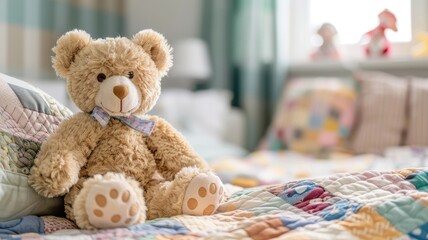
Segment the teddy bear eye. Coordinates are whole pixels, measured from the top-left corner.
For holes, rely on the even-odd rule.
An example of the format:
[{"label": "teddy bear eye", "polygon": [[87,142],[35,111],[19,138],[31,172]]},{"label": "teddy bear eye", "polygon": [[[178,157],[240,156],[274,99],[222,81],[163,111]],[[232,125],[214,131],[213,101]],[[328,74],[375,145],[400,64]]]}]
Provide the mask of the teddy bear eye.
[{"label": "teddy bear eye", "polygon": [[104,73],[100,73],[99,75],[98,73],[97,79],[100,83],[101,82],[105,80],[106,79],[106,75]]},{"label": "teddy bear eye", "polygon": [[129,71],[128,74],[128,78],[131,79],[134,77],[134,72],[133,71]]}]

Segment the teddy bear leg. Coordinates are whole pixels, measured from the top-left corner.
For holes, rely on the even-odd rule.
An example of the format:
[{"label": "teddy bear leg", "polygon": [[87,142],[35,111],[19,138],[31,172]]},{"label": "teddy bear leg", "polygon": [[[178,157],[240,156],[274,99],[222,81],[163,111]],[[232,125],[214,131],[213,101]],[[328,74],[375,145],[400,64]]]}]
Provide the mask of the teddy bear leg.
[{"label": "teddy bear leg", "polygon": [[87,180],[84,178],[80,178],[77,183],[73,186],[67,194],[64,199],[64,203],[66,216],[67,218],[74,222],[76,222],[74,215],[73,207],[74,201],[79,193],[83,186],[83,183]]},{"label": "teddy bear leg", "polygon": [[183,214],[199,216],[202,215],[209,215],[214,213],[224,198],[224,188],[220,179],[211,172],[194,167],[186,167],[176,174],[173,181],[167,181],[155,184],[147,190],[148,207],[149,211],[148,210],[149,219],[161,217],[166,217]]},{"label": "teddy bear leg", "polygon": [[77,225],[81,228],[87,229],[104,228],[124,227],[144,222],[146,219],[146,208],[142,190],[139,186],[138,182],[130,178],[126,178],[123,174],[113,173],[108,173],[104,175],[97,175],[84,181],[83,186],[75,199],[73,205],[73,217]]}]

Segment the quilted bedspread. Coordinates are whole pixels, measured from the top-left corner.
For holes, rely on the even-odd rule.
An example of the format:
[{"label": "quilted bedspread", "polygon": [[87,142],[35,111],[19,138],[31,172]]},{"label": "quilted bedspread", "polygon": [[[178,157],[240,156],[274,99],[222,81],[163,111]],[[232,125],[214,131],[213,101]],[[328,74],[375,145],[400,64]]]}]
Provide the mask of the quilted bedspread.
[{"label": "quilted bedspread", "polygon": [[247,189],[234,193],[226,203],[222,204],[216,214],[211,216],[178,216],[166,219],[158,219],[139,225],[127,228],[92,231],[72,229],[58,231],[47,235],[27,234],[14,236],[23,239],[142,239],[271,239],[370,239],[428,239],[428,169],[404,169],[406,170],[384,172],[370,171],[358,173],[345,173],[323,178],[301,180],[280,184]]}]

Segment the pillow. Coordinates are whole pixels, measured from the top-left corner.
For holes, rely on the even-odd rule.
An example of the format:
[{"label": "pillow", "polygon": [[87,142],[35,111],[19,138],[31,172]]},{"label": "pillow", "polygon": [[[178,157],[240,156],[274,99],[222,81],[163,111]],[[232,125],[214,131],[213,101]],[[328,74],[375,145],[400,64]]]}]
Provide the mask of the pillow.
[{"label": "pillow", "polygon": [[410,80],[409,103],[409,113],[407,135],[406,141],[406,145],[413,146],[428,146],[428,87],[428,79],[420,79],[414,78]]},{"label": "pillow", "polygon": [[231,110],[231,96],[230,92],[223,90],[203,90],[194,92],[182,89],[164,90],[151,113],[158,115],[164,118],[176,128],[182,132],[195,133],[206,136],[212,137],[218,139],[222,139],[225,133],[227,121],[227,117]]},{"label": "pillow", "polygon": [[66,117],[72,114],[69,110],[60,104],[51,97],[27,83],[5,75],[0,73],[0,221],[9,220],[31,214],[40,215],[51,214],[62,211],[63,204],[61,198],[46,199],[38,195],[27,183],[27,176],[42,142],[55,130],[60,122]]},{"label": "pillow", "polygon": [[357,153],[382,153],[386,148],[400,145],[403,132],[405,128],[408,80],[380,72],[358,72],[353,75],[360,85],[359,106],[358,112],[359,120],[352,141],[352,148]]},{"label": "pillow", "polygon": [[311,154],[318,157],[322,157],[334,150],[345,148],[347,138],[353,125],[356,100],[356,95],[352,82],[335,78],[311,78],[307,79],[297,79],[293,80],[286,86],[285,91],[275,117],[268,136],[266,148],[272,150],[278,150],[278,148],[284,148],[303,153]]}]

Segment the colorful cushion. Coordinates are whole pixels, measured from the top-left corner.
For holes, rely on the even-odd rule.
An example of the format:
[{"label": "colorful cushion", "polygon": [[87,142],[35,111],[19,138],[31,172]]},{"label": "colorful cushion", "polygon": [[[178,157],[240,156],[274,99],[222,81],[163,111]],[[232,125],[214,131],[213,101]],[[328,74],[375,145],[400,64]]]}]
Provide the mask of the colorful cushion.
[{"label": "colorful cushion", "polygon": [[406,141],[406,145],[415,146],[428,146],[428,87],[428,79],[419,79],[415,78],[411,80],[410,84],[409,99],[409,113],[407,135]]},{"label": "colorful cushion", "polygon": [[356,98],[356,93],[354,90],[352,82],[335,78],[311,78],[309,79],[296,79],[290,82],[287,86],[268,135],[267,143],[265,148],[275,150],[282,148],[288,149],[321,157],[326,155],[332,150],[336,150],[341,148],[345,148],[346,140],[353,126]]},{"label": "colorful cushion", "polygon": [[40,196],[27,184],[27,176],[42,142],[55,130],[60,122],[66,117],[72,114],[68,109],[60,104],[51,97],[27,83],[2,74],[0,74],[0,190],[0,220],[7,220],[31,214],[51,214],[56,211],[60,211],[62,206],[62,198],[47,199]]},{"label": "colorful cushion", "polygon": [[402,141],[402,137],[405,127],[408,84],[407,79],[394,76],[385,73],[377,72],[359,72],[354,74],[355,79],[359,82],[361,87],[358,112],[359,120],[352,141],[352,149],[357,153],[380,153],[389,147],[399,146]]}]

